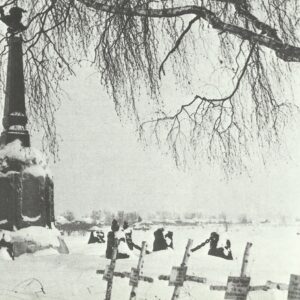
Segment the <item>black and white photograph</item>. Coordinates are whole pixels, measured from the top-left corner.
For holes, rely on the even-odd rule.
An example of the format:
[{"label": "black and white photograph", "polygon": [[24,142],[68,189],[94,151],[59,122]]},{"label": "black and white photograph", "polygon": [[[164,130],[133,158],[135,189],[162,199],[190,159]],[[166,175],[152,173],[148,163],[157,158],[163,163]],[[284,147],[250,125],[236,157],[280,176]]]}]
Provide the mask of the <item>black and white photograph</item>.
[{"label": "black and white photograph", "polygon": [[300,300],[300,0],[0,0],[0,300]]}]

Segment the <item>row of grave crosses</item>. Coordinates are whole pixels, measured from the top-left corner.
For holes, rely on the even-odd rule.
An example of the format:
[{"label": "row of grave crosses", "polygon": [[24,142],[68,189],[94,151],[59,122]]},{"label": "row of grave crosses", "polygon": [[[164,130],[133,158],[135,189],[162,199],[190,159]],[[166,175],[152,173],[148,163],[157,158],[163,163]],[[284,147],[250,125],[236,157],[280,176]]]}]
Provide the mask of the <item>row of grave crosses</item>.
[{"label": "row of grave crosses", "polygon": [[103,279],[107,282],[107,286],[105,300],[110,300],[111,298],[113,280],[114,276],[124,278],[129,278],[129,284],[132,288],[129,299],[132,300],[136,299],[136,290],[140,281],[143,281],[151,283],[154,281],[153,278],[142,275],[143,264],[144,262],[144,257],[146,253],[147,246],[146,242],[143,242],[142,245],[139,258],[137,267],[131,269],[131,272],[115,272],[116,261],[117,259],[118,239],[116,238],[114,243],[113,252],[110,264],[106,268],[105,270],[97,270],[97,274],[103,274]]},{"label": "row of grave crosses", "polygon": [[[287,300],[300,300],[300,276],[296,275],[290,275],[290,284],[276,283],[268,280],[265,285],[250,286],[250,282],[251,278],[246,276],[246,271],[248,266],[250,251],[252,245],[251,243],[247,243],[244,254],[240,276],[229,276],[227,282],[227,286],[215,285],[211,285],[209,290],[216,291],[225,291],[225,295],[224,299],[239,300],[246,300],[250,292],[257,291],[267,291],[271,289],[288,290],[288,296]],[[103,280],[107,281],[107,286],[105,300],[111,300],[113,281],[114,276],[122,278],[129,278],[129,285],[132,287],[129,298],[131,300],[137,300],[137,290],[139,282],[142,281],[150,283],[154,283],[154,279],[143,275],[143,265],[147,247],[147,243],[143,241],[138,262],[137,267],[131,269],[131,272],[115,272],[115,268],[116,264],[118,247],[118,240],[115,239],[112,258],[110,263],[105,270],[97,270],[96,274],[103,274]],[[158,280],[164,280],[169,281],[169,286],[174,286],[174,289],[171,300],[179,299],[181,289],[186,281],[204,284],[208,281],[206,278],[196,276],[192,276],[187,274],[189,258],[193,240],[189,239],[187,244],[182,262],[179,267],[172,267],[171,274],[169,275],[160,275]]]}]

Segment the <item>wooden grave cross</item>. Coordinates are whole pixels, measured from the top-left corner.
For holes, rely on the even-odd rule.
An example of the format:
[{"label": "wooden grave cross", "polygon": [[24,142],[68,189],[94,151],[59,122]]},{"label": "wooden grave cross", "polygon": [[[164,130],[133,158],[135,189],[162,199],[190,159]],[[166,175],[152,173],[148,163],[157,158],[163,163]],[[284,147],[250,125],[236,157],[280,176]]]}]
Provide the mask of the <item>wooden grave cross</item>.
[{"label": "wooden grave cross", "polygon": [[142,243],[142,247],[141,249],[137,267],[131,269],[129,285],[133,287],[132,288],[129,299],[132,300],[136,299],[136,290],[140,281],[145,281],[151,283],[153,283],[154,280],[151,277],[141,276],[143,267],[144,259],[144,258],[146,254],[147,244],[144,240]]},{"label": "wooden grave cross", "polygon": [[113,282],[113,277],[115,276],[115,272],[114,272],[116,264],[117,257],[118,251],[118,244],[119,242],[117,238],[114,238],[114,243],[112,251],[112,255],[111,259],[110,264],[106,266],[105,270],[97,270],[96,273],[99,274],[104,274],[103,276],[103,280],[107,281],[107,286],[106,291],[105,300],[110,300],[111,298]]},{"label": "wooden grave cross", "polygon": [[139,281],[143,281],[151,283],[154,281],[153,278],[141,275],[143,267],[143,261],[146,251],[147,246],[146,242],[143,242],[138,262],[137,268],[132,268],[130,272],[115,272],[115,268],[117,256],[117,251],[118,243],[114,245],[113,252],[110,265],[107,266],[105,270],[97,270],[96,273],[99,274],[104,274],[102,279],[107,281],[107,287],[106,296],[105,300],[110,300],[111,298],[112,285],[113,277],[128,278],[130,279],[129,284],[132,288],[130,295],[130,300],[134,300],[136,297],[136,289],[138,286]]},{"label": "wooden grave cross", "polygon": [[210,290],[225,291],[225,299],[240,300],[246,300],[249,292],[262,290],[265,291],[269,289],[266,285],[254,286],[250,286],[250,280],[251,278],[246,276],[246,271],[248,266],[250,251],[251,246],[252,248],[252,243],[247,243],[244,254],[242,266],[241,271],[241,275],[238,277],[228,276],[227,286],[213,285],[210,286]]},{"label": "wooden grave cross", "polygon": [[173,267],[171,271],[171,275],[170,276],[162,275],[159,276],[159,280],[168,280],[169,282],[169,286],[175,286],[173,294],[171,299],[174,300],[179,298],[180,292],[183,285],[185,281],[191,281],[199,283],[206,283],[206,278],[199,277],[197,276],[193,276],[187,275],[187,266],[188,260],[190,256],[190,251],[193,241],[194,240],[189,239],[186,248],[182,262],[180,266],[181,267]]}]

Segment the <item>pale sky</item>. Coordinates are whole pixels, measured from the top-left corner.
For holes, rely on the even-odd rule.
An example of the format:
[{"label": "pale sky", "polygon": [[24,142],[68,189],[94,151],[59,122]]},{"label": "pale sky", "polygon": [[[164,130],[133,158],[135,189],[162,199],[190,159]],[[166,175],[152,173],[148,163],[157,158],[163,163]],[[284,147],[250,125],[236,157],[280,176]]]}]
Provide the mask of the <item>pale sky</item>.
[{"label": "pale sky", "polygon": [[[78,69],[77,75],[63,85],[68,97],[63,99],[61,107],[57,114],[57,128],[62,140],[60,146],[60,161],[52,166],[55,188],[55,206],[57,215],[70,208],[78,216],[88,214],[94,209],[105,209],[113,211],[124,210],[130,211],[137,210],[143,212],[161,210],[167,210],[179,212],[190,211],[199,211],[205,214],[219,214],[223,212],[234,216],[244,213],[261,216],[276,216],[280,213],[300,217],[300,139],[299,122],[288,130],[287,141],[291,159],[282,161],[272,161],[265,170],[253,163],[251,178],[245,175],[226,180],[222,173],[200,169],[188,169],[184,171],[176,168],[173,160],[154,147],[146,147],[137,141],[137,136],[133,126],[129,123],[122,124],[115,113],[113,102],[99,82],[98,76],[90,69]],[[167,102],[182,103],[189,99],[167,83],[164,93],[168,95]],[[295,100],[300,106],[300,88],[296,92]],[[39,147],[39,142],[36,137],[32,139],[32,146]],[[296,76],[295,87],[300,86],[300,76]]]},{"label": "pale sky", "polygon": [[[219,214],[223,212],[233,215],[244,213],[261,216],[276,216],[280,213],[300,217],[300,122],[288,130],[287,140],[291,160],[273,161],[264,169],[253,163],[251,178],[245,175],[226,180],[223,174],[207,170],[189,169],[184,171],[176,168],[173,160],[154,147],[145,147],[138,141],[133,126],[127,123],[122,124],[116,115],[112,99],[105,92],[93,70],[83,69],[77,71],[77,75],[63,85],[69,97],[63,100],[61,107],[57,114],[57,128],[62,140],[60,146],[60,161],[51,166],[54,177],[56,215],[68,209],[72,210],[78,216],[90,213],[92,209],[123,210],[130,211],[134,210],[143,211],[169,210],[178,212],[191,211],[198,211],[208,214]],[[180,86],[177,90],[165,79],[165,92],[168,96],[167,102],[181,104],[192,98],[180,94]],[[300,106],[300,64],[294,64],[297,69],[295,75],[295,102]],[[204,55],[197,58],[202,69],[206,71],[210,62]],[[208,85],[204,85],[193,92],[200,93],[214,87]],[[39,142],[36,137],[32,139],[32,146],[39,147]],[[228,78],[220,78],[225,80],[224,87]],[[208,50],[216,52],[217,48]]]},{"label": "pale sky", "polygon": [[201,170],[178,170],[171,158],[161,154],[155,147],[145,148],[138,142],[133,128],[128,124],[122,125],[116,115],[112,101],[101,86],[97,77],[89,70],[84,70],[66,83],[65,88],[70,98],[64,101],[57,115],[57,123],[58,131],[63,140],[60,146],[60,161],[52,167],[55,185],[55,205],[57,214],[69,208],[78,216],[89,212],[94,209],[151,211],[156,210],[171,210],[179,212],[196,210],[209,214],[219,214],[223,212],[233,215],[244,213],[252,215],[266,216],[270,215],[275,216],[280,213],[293,216],[300,216],[300,172],[299,139],[294,138],[294,132],[298,128],[290,128],[292,138],[288,138],[292,159],[288,161],[276,161],[268,166],[267,170],[259,169],[254,163],[252,177],[242,176],[231,179],[227,181],[222,174],[208,173]]}]

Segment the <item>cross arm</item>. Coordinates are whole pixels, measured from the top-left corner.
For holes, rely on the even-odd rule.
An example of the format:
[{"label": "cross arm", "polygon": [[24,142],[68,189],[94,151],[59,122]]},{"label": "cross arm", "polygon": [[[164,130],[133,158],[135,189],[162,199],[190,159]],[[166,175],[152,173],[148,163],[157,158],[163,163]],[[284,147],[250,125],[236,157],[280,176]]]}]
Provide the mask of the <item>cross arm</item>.
[{"label": "cross arm", "polygon": [[[203,277],[194,276],[188,275],[186,275],[184,281],[188,281],[200,283],[206,283],[207,279]],[[160,275],[159,278],[159,280],[162,280],[169,281],[170,277],[169,275]]]},{"label": "cross arm", "polygon": [[[125,278],[130,278],[130,274],[132,273],[128,272],[115,272],[112,274],[116,277],[124,278],[127,277]],[[144,281],[146,282],[153,283],[154,281],[154,279],[150,277],[146,276],[141,276],[140,274],[139,279],[140,281]],[[97,269],[96,274],[104,274],[105,272],[105,270],[98,270]]]},{"label": "cross arm", "polygon": [[[249,291],[266,291],[270,289],[267,285],[258,285],[256,286],[251,286],[249,287]],[[210,290],[217,291],[226,291],[227,287],[228,286],[220,285],[211,285],[210,288]]]}]

